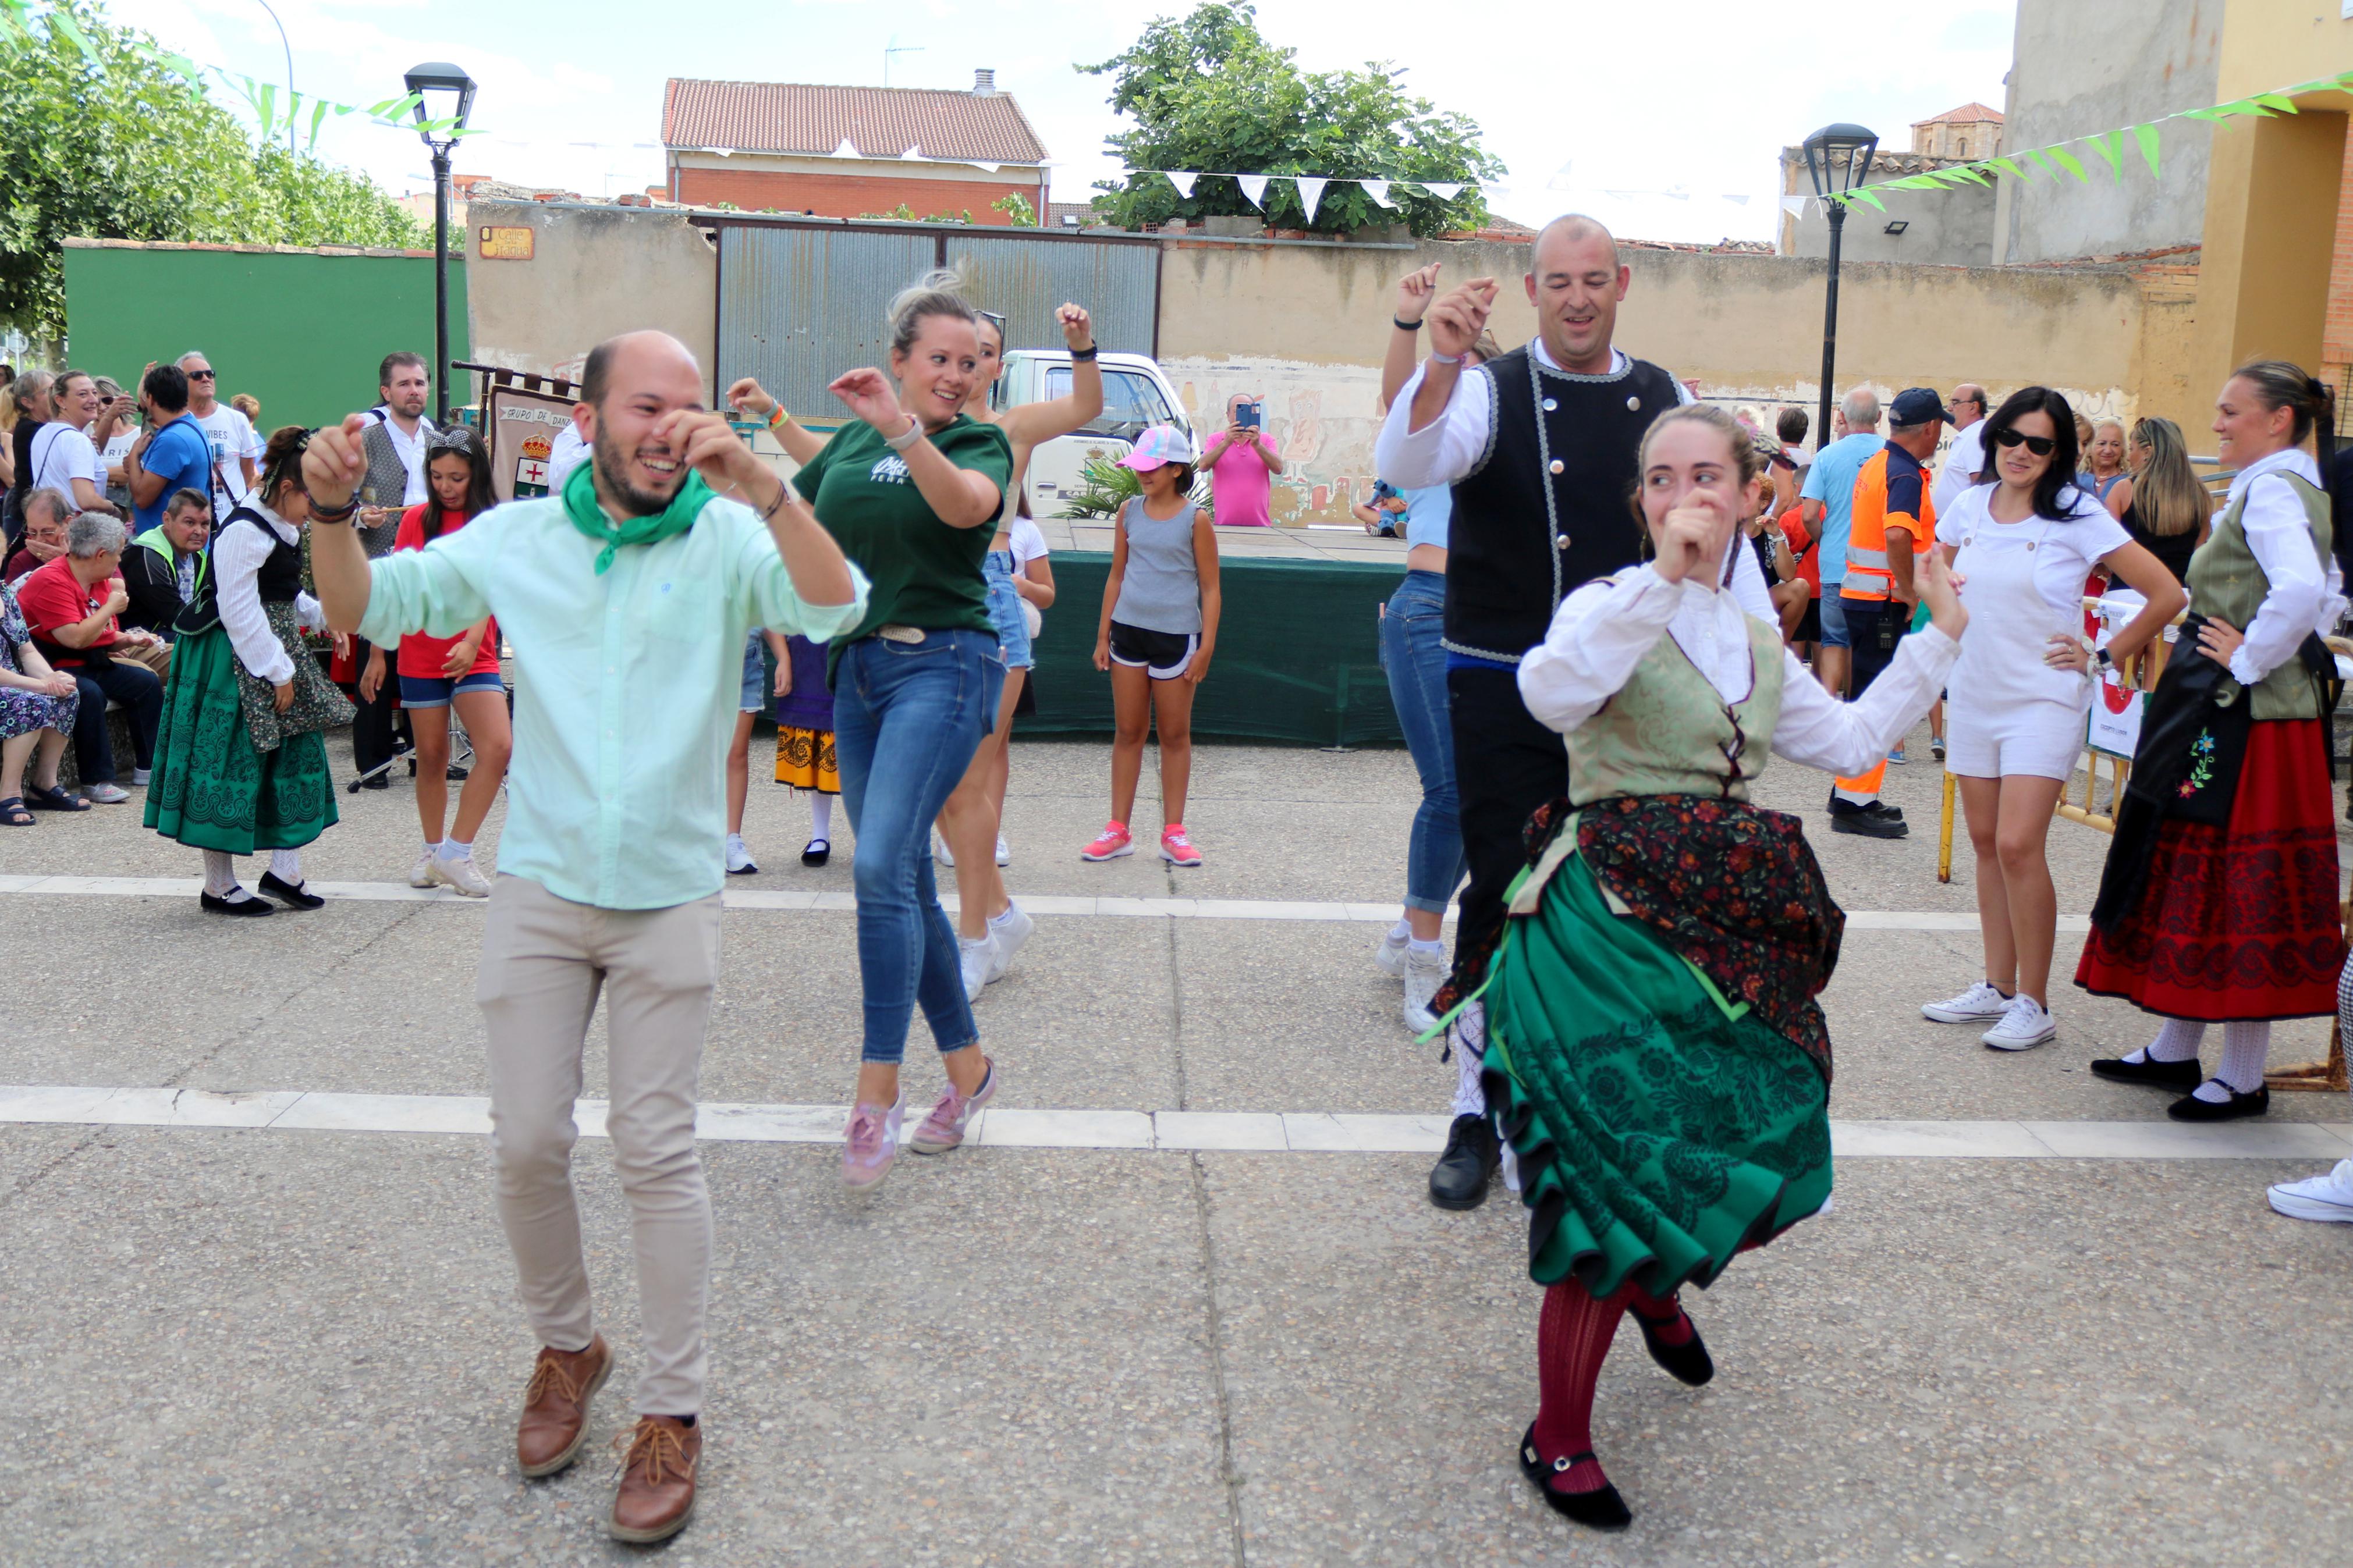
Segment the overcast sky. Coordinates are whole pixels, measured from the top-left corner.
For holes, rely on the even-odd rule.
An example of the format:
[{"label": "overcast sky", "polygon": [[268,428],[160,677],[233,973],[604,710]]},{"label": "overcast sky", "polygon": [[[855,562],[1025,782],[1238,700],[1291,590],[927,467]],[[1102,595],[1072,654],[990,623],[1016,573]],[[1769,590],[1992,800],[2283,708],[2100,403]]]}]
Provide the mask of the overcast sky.
[{"label": "overcast sky", "polygon": [[[1475,120],[1510,174],[1490,205],[1526,223],[1575,208],[1594,213],[1628,237],[1704,241],[1773,235],[1778,149],[1831,121],[1858,121],[1905,149],[1910,122],[1975,100],[2001,107],[2016,0],[1954,0],[1939,5],[1868,10],[1804,0],[1762,8],[1746,0],[1678,0],[1609,7],[1570,0],[1457,9],[1403,0],[1261,0],[1261,29],[1314,70],[1384,61],[1407,68],[1410,89]],[[659,183],[661,84],[670,76],[881,85],[890,46],[890,85],[964,89],[982,66],[1018,100],[1054,156],[1054,198],[1079,201],[1114,169],[1101,142],[1118,124],[1104,105],[1105,80],[1073,71],[1126,47],[1154,14],[1178,14],[1183,1],[1139,8],[1047,1],[762,0],[756,5],[672,8],[607,0],[524,5],[499,0],[269,0],[292,43],[294,86],[307,93],[363,104],[399,93],[402,71],[420,60],[449,58],[481,82],[473,121],[486,132],[460,147],[457,171],[603,195]],[[286,56],[261,0],[104,0],[109,12],[204,62],[283,82]],[[414,135],[349,122],[330,125],[319,145],[324,157],[365,171],[395,192],[429,188],[427,158]],[[1516,12],[1528,19],[1509,34],[1493,26]]]}]

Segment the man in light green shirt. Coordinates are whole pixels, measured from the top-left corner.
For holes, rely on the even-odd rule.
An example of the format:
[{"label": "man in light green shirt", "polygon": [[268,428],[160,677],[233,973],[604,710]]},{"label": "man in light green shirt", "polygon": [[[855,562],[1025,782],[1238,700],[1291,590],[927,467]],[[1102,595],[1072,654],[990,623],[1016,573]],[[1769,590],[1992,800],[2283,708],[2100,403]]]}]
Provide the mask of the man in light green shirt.
[{"label": "man in light green shirt", "polygon": [[701,1433],[711,1212],[693,1139],[698,1067],[718,964],[723,833],[723,769],[740,684],[740,651],[751,626],[827,640],[861,619],[869,585],[805,506],[702,402],[702,377],[690,352],[668,335],[644,331],[599,344],[585,368],[579,422],[594,450],[554,497],[502,505],[427,546],[370,562],[349,526],[352,491],[364,473],[363,414],[316,434],[303,460],[312,506],[314,579],[332,626],[387,645],[411,631],[448,637],[494,615],[517,659],[516,743],[477,993],[487,1024],[499,1214],[518,1262],[521,1298],[543,1345],[523,1404],[516,1456],[527,1478],[565,1468],[586,1442],[587,1405],[614,1360],[594,1322],[569,1167],[585,1036],[601,989],[608,1008],[609,1133],[633,1215],[645,1363],[636,1384],[637,1423],[608,1528],[618,1540],[645,1543],[675,1534],[692,1508]]}]

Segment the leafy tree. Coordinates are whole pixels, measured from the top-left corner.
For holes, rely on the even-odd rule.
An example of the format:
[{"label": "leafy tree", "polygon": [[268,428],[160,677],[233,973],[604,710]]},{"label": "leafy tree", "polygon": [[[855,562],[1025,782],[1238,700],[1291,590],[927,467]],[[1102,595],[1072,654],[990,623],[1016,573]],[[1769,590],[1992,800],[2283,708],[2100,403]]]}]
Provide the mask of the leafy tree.
[{"label": "leafy tree", "polygon": [[[1480,149],[1476,123],[1402,89],[1401,70],[1373,62],[1362,69],[1305,74],[1294,63],[1295,51],[1272,46],[1260,34],[1250,0],[1208,0],[1182,19],[1158,19],[1125,52],[1081,72],[1112,77],[1111,108],[1134,119],[1136,128],[1108,138],[1105,144],[1132,169],[1223,171],[1447,184],[1494,180],[1504,166]],[[1119,225],[1260,213],[1273,226],[1342,232],[1403,220],[1419,236],[1483,225],[1488,214],[1479,191],[1467,189],[1451,202],[1408,184],[1393,184],[1385,208],[1356,184],[1333,184],[1312,221],[1290,181],[1270,183],[1263,209],[1252,205],[1231,178],[1202,178],[1187,199],[1156,174],[1097,184],[1096,209]]]},{"label": "leafy tree", "polygon": [[[40,26],[0,34],[0,319],[38,337],[61,338],[66,326],[61,240],[80,237],[195,242],[408,247],[430,243],[417,220],[367,179],[273,144],[257,149],[237,120],[206,95],[201,84],[161,60],[147,36],[107,26],[90,0],[59,0]],[[69,35],[75,27],[90,47],[87,54]]]},{"label": "leafy tree", "polygon": [[1020,192],[1009,192],[989,205],[991,209],[1008,214],[1012,226],[1038,226],[1039,218],[1035,208]]}]

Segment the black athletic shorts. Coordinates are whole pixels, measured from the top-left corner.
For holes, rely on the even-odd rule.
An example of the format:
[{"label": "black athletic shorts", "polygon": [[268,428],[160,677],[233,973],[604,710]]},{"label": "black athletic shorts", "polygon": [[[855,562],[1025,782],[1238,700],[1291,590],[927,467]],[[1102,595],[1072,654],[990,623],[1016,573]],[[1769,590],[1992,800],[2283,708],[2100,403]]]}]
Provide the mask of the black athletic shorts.
[{"label": "black athletic shorts", "polygon": [[1113,619],[1110,627],[1111,656],[1115,664],[1145,668],[1153,679],[1174,679],[1182,676],[1199,643],[1199,634],[1175,634],[1137,627]]},{"label": "black athletic shorts", "polygon": [[1820,599],[1816,597],[1810,600],[1789,641],[1801,644],[1819,644],[1821,638],[1820,617]]}]

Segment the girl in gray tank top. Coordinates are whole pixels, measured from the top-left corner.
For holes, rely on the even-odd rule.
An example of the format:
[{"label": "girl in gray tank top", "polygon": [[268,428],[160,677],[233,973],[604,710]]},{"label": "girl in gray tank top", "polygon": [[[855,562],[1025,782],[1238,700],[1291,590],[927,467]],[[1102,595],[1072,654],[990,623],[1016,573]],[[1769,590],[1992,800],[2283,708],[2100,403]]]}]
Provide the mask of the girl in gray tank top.
[{"label": "girl in gray tank top", "polygon": [[1186,496],[1176,495],[1176,510],[1166,519],[1152,517],[1147,499],[1141,496],[1124,504],[1119,519],[1126,547],[1125,563],[1112,619],[1142,629],[1180,635],[1202,631],[1199,571],[1196,561],[1195,525],[1198,509]]}]

